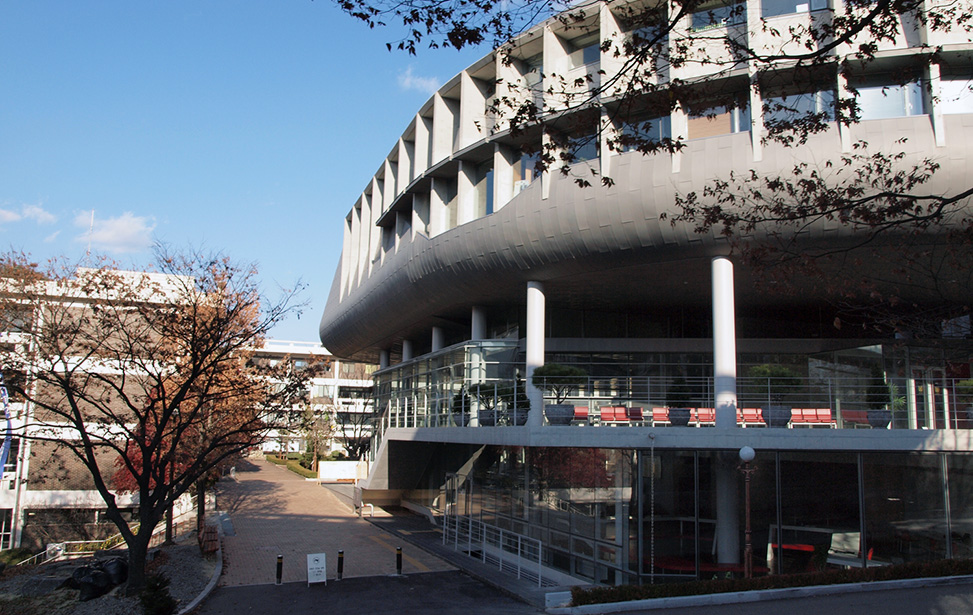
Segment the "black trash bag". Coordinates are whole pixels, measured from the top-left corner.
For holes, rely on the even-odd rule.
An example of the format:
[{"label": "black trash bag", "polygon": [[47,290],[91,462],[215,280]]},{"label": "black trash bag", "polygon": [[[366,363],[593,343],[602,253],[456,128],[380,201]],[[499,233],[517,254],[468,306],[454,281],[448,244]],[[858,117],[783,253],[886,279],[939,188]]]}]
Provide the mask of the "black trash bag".
[{"label": "black trash bag", "polygon": [[124,558],[118,557],[114,557],[101,563],[101,568],[108,574],[113,585],[117,585],[127,581],[128,573],[128,563]]},{"label": "black trash bag", "polygon": [[70,578],[65,580],[62,587],[73,589],[80,589],[80,580],[97,568],[89,565],[83,565],[74,569]]},{"label": "black trash bag", "polygon": [[86,601],[100,596],[108,592],[112,587],[111,579],[107,573],[101,570],[92,568],[88,574],[77,580],[80,586],[80,592],[79,601]]}]

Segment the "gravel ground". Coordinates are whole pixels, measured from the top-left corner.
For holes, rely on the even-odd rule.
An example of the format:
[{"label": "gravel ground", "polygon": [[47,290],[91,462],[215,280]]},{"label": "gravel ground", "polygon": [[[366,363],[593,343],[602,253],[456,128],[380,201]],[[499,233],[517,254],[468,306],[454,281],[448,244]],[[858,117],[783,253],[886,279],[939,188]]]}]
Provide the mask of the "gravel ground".
[{"label": "gravel ground", "polygon": [[[23,597],[23,589],[36,581],[46,568],[42,566],[27,574],[12,575],[4,574],[0,579],[0,615],[35,612],[55,615],[134,615],[142,611],[138,597],[128,597],[124,595],[124,586],[117,587],[104,596],[84,602],[78,602],[79,591],[67,589],[58,590],[42,596]],[[193,537],[188,543],[159,548],[157,557],[148,567],[149,573],[161,573],[170,579],[169,592],[178,602],[177,609],[181,609],[195,599],[203,590],[211,579],[216,563],[215,556],[202,557]],[[82,559],[58,565],[62,571],[66,568],[73,569],[83,563]]]}]

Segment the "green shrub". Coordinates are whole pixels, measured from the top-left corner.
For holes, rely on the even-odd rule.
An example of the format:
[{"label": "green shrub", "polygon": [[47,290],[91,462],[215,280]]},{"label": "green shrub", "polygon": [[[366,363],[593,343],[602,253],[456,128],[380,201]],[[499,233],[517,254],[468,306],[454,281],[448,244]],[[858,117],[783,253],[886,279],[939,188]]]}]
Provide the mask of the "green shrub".
[{"label": "green shrub", "polygon": [[0,561],[8,566],[13,566],[29,558],[34,554],[30,549],[24,548],[14,548],[16,549],[11,549],[0,551]]},{"label": "green shrub", "polygon": [[296,460],[288,460],[286,463],[286,467],[291,471],[306,478],[317,478],[317,472],[306,468],[301,465],[300,461]]},{"label": "green shrub", "polygon": [[313,470],[316,456],[314,452],[307,452],[302,455],[300,459],[300,465],[305,468],[309,470]]},{"label": "green shrub", "polygon": [[279,465],[286,465],[287,461],[284,459],[280,458],[275,454],[265,454],[265,459],[270,462]]},{"label": "green shrub", "polygon": [[647,599],[798,587],[933,577],[941,577],[973,574],[973,560],[939,560],[931,562],[915,562],[890,566],[844,569],[789,575],[773,575],[757,577],[750,579],[721,579],[637,586],[633,585],[598,587],[572,587],[572,606]]},{"label": "green shrub", "polygon": [[145,584],[139,595],[144,615],[172,615],[176,613],[177,601],[169,594],[169,580],[163,574],[155,574],[147,577]]}]

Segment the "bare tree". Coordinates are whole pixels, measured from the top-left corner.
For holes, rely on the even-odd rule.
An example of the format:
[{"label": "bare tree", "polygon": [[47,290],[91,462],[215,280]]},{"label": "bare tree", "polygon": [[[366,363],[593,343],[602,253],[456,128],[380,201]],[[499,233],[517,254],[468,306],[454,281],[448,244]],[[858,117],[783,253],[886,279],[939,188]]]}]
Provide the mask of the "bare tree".
[{"label": "bare tree", "polygon": [[[301,375],[257,366],[250,359],[270,328],[297,307],[293,291],[274,301],[261,300],[254,267],[241,267],[221,256],[174,254],[159,247],[155,273],[125,272],[106,261],[93,268],[69,268],[54,262],[42,268],[18,254],[6,254],[0,261],[0,321],[9,343],[2,358],[4,371],[26,374],[22,385],[10,385],[29,402],[28,422],[22,437],[56,444],[59,454],[76,458],[85,466],[106,506],[108,518],[117,526],[129,549],[129,591],[139,590],[145,580],[144,568],[150,536],[173,502],[227,460],[262,441],[269,417],[303,399],[307,389]],[[112,482],[116,472],[126,475],[137,499],[138,526],[130,526],[123,517]]]}]

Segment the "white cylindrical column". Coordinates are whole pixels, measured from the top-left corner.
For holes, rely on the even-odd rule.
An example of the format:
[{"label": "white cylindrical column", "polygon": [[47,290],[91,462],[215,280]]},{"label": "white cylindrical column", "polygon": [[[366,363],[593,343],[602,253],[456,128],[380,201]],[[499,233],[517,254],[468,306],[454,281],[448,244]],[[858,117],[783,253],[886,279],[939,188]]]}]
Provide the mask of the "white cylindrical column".
[{"label": "white cylindrical column", "polygon": [[402,345],[402,362],[408,361],[413,358],[413,344],[411,340],[403,340]]},{"label": "white cylindrical column", "polygon": [[716,538],[717,564],[740,564],[740,532],[738,516],[738,474],[736,468],[738,458],[736,452],[716,452],[713,462],[715,475],[714,479],[716,494],[716,525],[715,532]]},{"label": "white cylindrical column", "polygon": [[384,369],[390,366],[390,357],[388,349],[381,349],[379,357],[379,365],[380,369]]},{"label": "white cylindrical column", "polygon": [[442,327],[436,326],[432,327],[431,340],[431,351],[434,352],[442,349],[445,344],[445,333]]},{"label": "white cylindrical column", "polygon": [[714,380],[716,428],[732,428],[737,426],[736,415],[737,404],[736,375],[735,316],[733,264],[725,257],[716,257],[712,261],[713,336],[714,358]]},{"label": "white cylindrical column", "polygon": [[543,423],[543,392],[532,384],[532,377],[534,370],[544,364],[545,348],[545,298],[543,286],[540,282],[528,282],[527,289],[526,375],[528,396],[530,400],[530,409],[528,423],[529,427],[540,427]]},{"label": "white cylindrical column", "polygon": [[486,312],[484,308],[477,306],[473,306],[471,310],[471,340],[482,340],[487,338],[487,325]]}]

